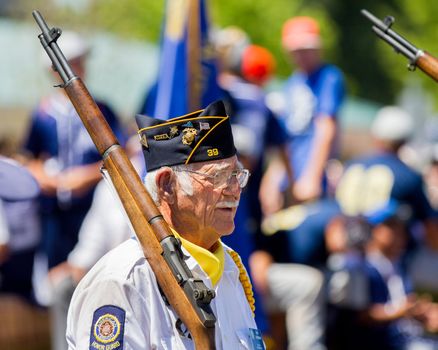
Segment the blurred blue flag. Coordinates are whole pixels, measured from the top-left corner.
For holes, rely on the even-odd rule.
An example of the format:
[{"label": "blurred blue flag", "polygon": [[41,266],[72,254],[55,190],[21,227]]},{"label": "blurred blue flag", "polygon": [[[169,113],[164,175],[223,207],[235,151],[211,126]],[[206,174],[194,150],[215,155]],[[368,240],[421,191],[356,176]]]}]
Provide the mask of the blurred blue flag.
[{"label": "blurred blue flag", "polygon": [[142,113],[162,119],[170,118],[183,115],[196,110],[203,108],[210,103],[222,97],[222,91],[217,84],[217,71],[213,50],[209,41],[209,26],[205,0],[166,0],[166,11],[161,42],[159,74],[156,82],[149,92]]}]

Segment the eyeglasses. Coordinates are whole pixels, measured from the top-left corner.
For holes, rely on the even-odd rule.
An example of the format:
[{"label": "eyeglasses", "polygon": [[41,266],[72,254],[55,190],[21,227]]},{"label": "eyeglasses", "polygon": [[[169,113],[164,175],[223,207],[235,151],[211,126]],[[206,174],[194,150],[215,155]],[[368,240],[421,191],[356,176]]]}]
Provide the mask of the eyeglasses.
[{"label": "eyeglasses", "polygon": [[213,175],[195,171],[187,169],[179,169],[173,171],[187,172],[196,174],[212,179],[214,187],[217,188],[228,187],[231,183],[234,176],[238,183],[240,188],[243,189],[247,185],[250,175],[249,169],[241,169],[235,170],[230,173],[229,171],[225,170],[221,170],[217,172]]}]

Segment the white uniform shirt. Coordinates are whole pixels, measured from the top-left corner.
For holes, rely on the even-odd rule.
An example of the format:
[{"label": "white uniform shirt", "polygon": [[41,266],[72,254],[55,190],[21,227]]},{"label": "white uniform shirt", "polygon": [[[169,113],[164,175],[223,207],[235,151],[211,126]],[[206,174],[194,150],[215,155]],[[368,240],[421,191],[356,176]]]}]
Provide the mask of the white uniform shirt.
[{"label": "white uniform shirt", "polygon": [[68,257],[68,261],[71,265],[88,270],[106,253],[135,234],[130,229],[127,217],[118,197],[114,196],[108,184],[103,180],[97,184],[94,194],[92,205],[83,222],[80,230],[77,243]]},{"label": "white uniform shirt", "polygon": [[[129,239],[104,256],[81,281],[74,293],[69,310],[67,324],[67,339],[70,349],[122,349],[129,350],[152,349],[194,349],[194,344],[189,338],[180,336],[175,326],[177,318],[171,308],[166,305],[159,291],[155,277],[148,262],[144,257],[140,246],[135,239]],[[229,254],[225,253],[224,273],[215,288],[216,296],[210,304],[217,319],[216,326],[216,350],[251,349],[250,329],[257,328],[243,288],[239,280],[239,269]],[[195,278],[201,278],[210,289],[211,281],[198,264],[184,248],[184,252],[189,258],[187,263]]]}]

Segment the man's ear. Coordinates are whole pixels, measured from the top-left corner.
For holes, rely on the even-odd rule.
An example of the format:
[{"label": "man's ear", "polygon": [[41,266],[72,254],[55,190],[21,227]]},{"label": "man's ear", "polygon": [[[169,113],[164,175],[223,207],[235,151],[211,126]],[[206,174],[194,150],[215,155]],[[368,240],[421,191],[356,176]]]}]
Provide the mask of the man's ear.
[{"label": "man's ear", "polygon": [[158,172],[155,179],[157,188],[157,192],[160,202],[164,200],[165,201],[170,204],[173,204],[174,200],[174,188],[176,181],[175,175],[171,169],[167,167],[165,167]]}]

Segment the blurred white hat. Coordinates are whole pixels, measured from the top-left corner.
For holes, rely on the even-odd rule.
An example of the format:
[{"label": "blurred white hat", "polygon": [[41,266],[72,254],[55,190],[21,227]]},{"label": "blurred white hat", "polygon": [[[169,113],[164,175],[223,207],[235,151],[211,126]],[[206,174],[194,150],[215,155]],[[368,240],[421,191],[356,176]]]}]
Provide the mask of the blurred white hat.
[{"label": "blurred white hat", "polygon": [[382,108],[378,111],[374,120],[371,126],[371,134],[378,139],[390,141],[399,141],[408,140],[413,135],[414,127],[414,123],[411,115],[401,108],[394,106],[387,106]]},{"label": "blurred white hat", "polygon": [[245,126],[236,124],[232,124],[232,130],[235,146],[237,150],[241,155],[246,156],[253,156],[254,152],[256,148],[257,142],[256,136],[254,130],[251,129]]},{"label": "blurred white hat", "polygon": [[[70,61],[77,58],[84,56],[89,53],[90,49],[89,45],[80,35],[75,32],[67,31],[63,31],[57,42],[67,61]],[[43,63],[46,67],[51,67],[52,64],[46,52],[43,51],[42,59]]]},{"label": "blurred white hat", "polygon": [[246,32],[237,26],[229,26],[216,31],[212,35],[212,39],[215,49],[219,56],[219,58],[225,69],[228,69],[236,71],[240,71],[240,63],[242,54],[245,49],[252,42]]}]

